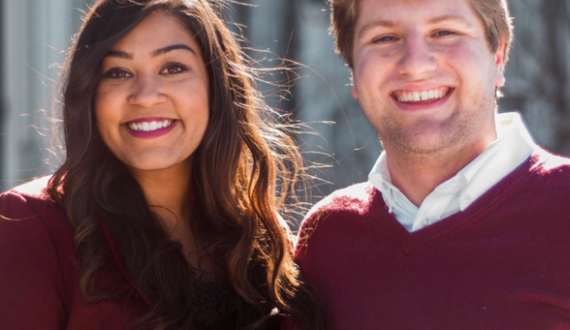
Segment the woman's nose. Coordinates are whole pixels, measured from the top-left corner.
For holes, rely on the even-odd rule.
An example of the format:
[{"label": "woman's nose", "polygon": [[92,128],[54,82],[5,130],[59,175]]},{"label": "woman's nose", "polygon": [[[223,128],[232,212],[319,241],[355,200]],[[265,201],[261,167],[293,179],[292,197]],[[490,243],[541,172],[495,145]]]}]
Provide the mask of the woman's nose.
[{"label": "woman's nose", "polygon": [[161,90],[159,82],[153,77],[146,77],[137,77],[134,86],[133,92],[129,95],[128,100],[129,104],[139,106],[145,108],[151,108],[156,105],[162,103],[166,101],[167,97]]}]

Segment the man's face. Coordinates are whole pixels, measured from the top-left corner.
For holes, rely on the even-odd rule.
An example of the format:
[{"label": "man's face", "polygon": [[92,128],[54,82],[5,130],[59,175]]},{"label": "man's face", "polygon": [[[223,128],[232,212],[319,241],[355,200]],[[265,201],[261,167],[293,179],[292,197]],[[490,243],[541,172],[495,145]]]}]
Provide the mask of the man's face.
[{"label": "man's face", "polygon": [[504,84],[502,46],[494,55],[487,43],[483,23],[471,7],[470,0],[359,0],[359,16],[355,30],[353,75],[354,79],[353,96],[358,99],[365,114],[378,131],[387,153],[422,154],[438,153],[444,150],[479,154],[496,138],[494,122],[494,99],[495,87]]}]

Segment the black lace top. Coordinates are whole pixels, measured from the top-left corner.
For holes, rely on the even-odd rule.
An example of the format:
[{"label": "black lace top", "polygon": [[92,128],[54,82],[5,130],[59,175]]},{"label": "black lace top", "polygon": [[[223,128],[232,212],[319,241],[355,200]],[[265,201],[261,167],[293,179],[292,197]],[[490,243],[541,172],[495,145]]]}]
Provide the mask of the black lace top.
[{"label": "black lace top", "polygon": [[[191,284],[190,300],[195,312],[193,319],[196,329],[223,330],[243,329],[248,326],[260,316],[256,309],[250,305],[240,296],[236,292],[228,281],[222,276],[214,275],[189,266],[189,277]],[[278,320],[274,320],[263,329],[268,330],[279,329]]]}]

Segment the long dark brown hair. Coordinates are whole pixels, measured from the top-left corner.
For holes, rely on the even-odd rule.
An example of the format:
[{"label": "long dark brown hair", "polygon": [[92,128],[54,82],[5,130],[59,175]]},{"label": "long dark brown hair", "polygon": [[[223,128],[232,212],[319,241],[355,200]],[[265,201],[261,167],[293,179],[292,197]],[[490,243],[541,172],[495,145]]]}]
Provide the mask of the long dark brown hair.
[{"label": "long dark brown hair", "polygon": [[141,187],[125,166],[110,151],[101,138],[94,115],[94,94],[100,80],[102,59],[114,45],[153,12],[162,9],[185,25],[200,46],[209,77],[210,118],[204,138],[192,156],[191,199],[187,201],[193,211],[192,229],[202,250],[224,274],[237,293],[259,312],[260,317],[251,324],[252,329],[260,327],[269,319],[276,308],[282,313],[290,315],[308,329],[322,329],[318,298],[312,289],[300,279],[299,271],[292,259],[292,244],[278,217],[278,212],[294,186],[300,169],[301,159],[292,137],[283,130],[287,123],[275,121],[275,111],[265,105],[255,88],[254,74],[223,18],[225,4],[218,0],[100,0],[90,9],[69,53],[63,73],[62,88],[63,129],[65,148],[65,162],[52,178],[49,187],[50,197],[64,209],[75,232],[74,237],[80,270],[80,288],[86,298],[92,300],[113,298],[111,292],[101,292],[94,284],[95,276],[112,258],[100,224],[104,220],[116,241],[127,270],[140,288],[152,300],[154,308],[141,321],[157,329],[185,329],[192,325],[192,312],[180,293],[181,284],[185,281],[186,262],[181,252],[181,244],[171,240],[157,216],[148,205]]}]

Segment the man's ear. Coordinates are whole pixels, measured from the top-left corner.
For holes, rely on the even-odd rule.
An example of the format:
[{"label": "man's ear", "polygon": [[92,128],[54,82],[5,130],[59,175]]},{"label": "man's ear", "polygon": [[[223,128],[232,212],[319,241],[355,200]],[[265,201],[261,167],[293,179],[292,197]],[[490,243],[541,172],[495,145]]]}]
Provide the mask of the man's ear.
[{"label": "man's ear", "polygon": [[351,90],[351,95],[354,97],[352,98],[358,99],[358,97],[355,85],[353,83]]},{"label": "man's ear", "polygon": [[505,45],[504,41],[501,41],[496,53],[495,54],[496,76],[496,81],[495,83],[496,87],[500,87],[504,86],[506,80],[504,75],[505,67]]},{"label": "man's ear", "polygon": [[351,95],[354,97],[352,98],[358,99],[358,97],[355,82],[354,76],[354,72],[352,70],[351,75],[351,81],[352,85],[351,90]]}]

